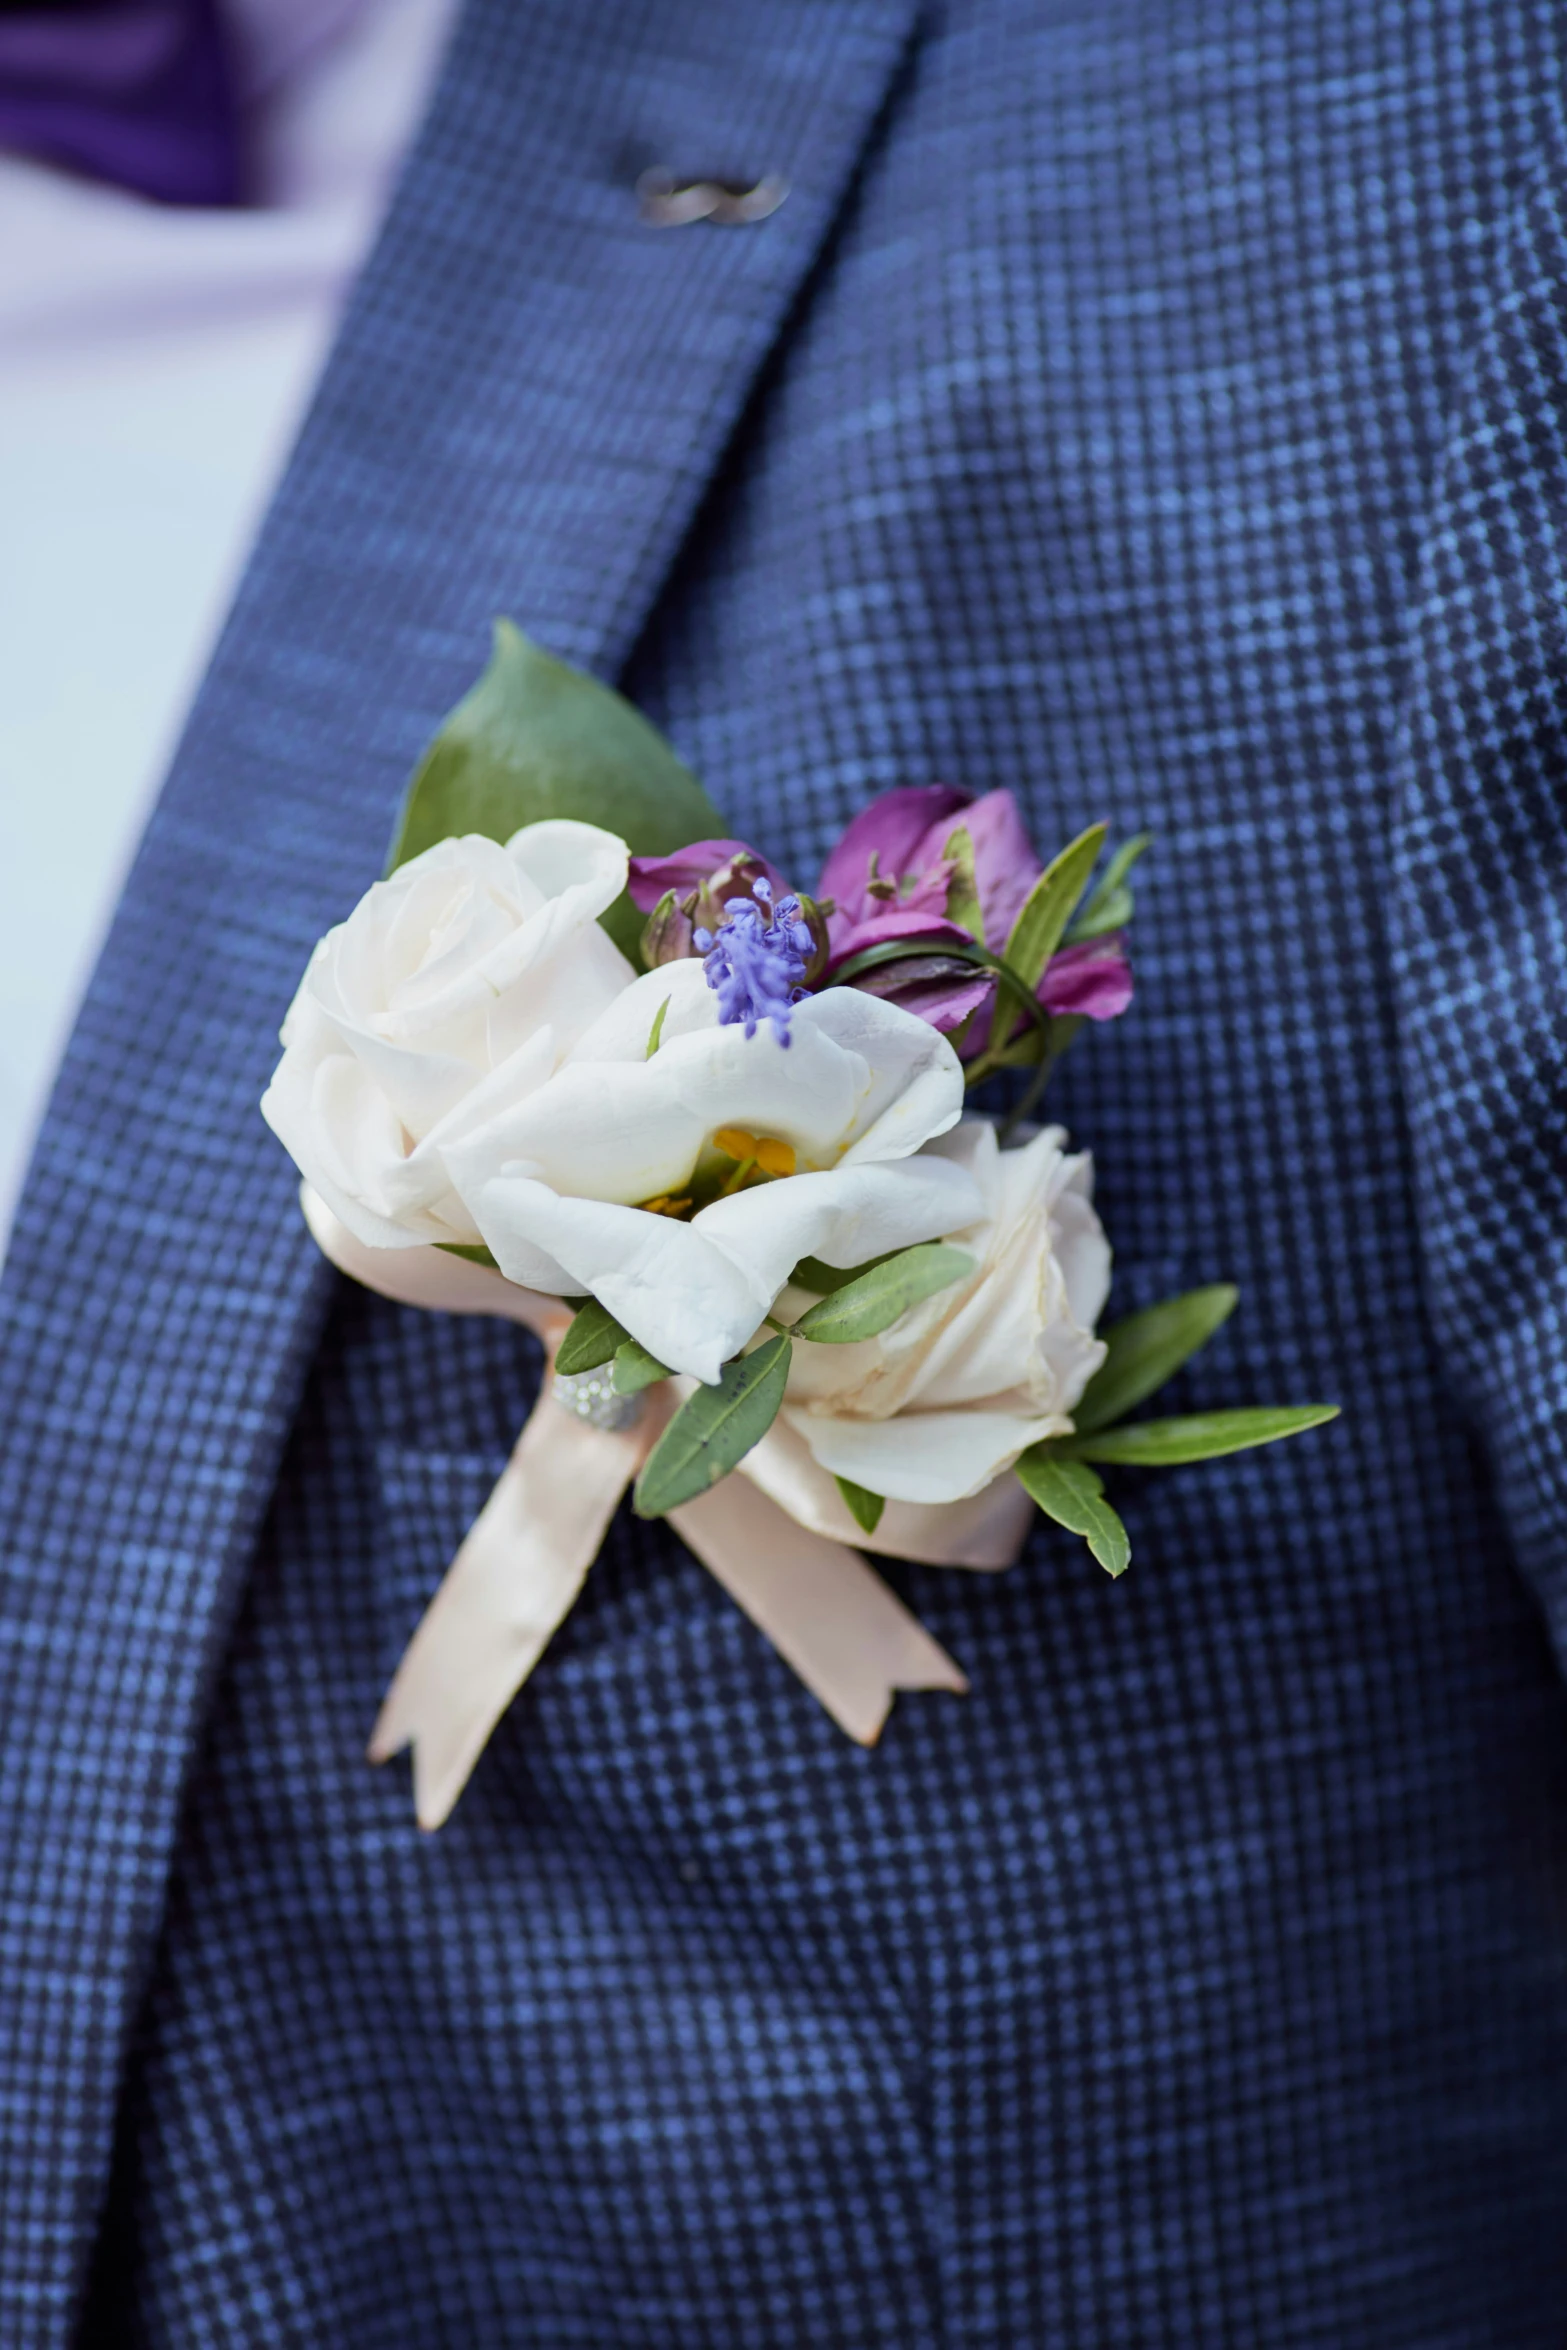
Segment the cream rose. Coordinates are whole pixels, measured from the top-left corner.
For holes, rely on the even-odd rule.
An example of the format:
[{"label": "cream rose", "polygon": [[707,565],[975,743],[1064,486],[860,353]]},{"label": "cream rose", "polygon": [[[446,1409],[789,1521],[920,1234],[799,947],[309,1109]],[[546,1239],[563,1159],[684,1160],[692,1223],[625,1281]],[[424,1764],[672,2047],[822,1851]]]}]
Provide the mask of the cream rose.
[{"label": "cream rose", "polygon": [[504,846],[476,834],[442,841],[370,889],[351,915],[319,942],[282,1028],[283,1056],[260,1107],[307,1179],[354,1234],[370,1246],[397,1247],[432,1241],[479,1242],[479,1231],[447,1176],[445,1146],[456,1131],[541,1081],[632,979],[632,969],[596,920],[624,888],[629,856],[618,837],[586,824],[555,820],[525,828]]},{"label": "cream rose", "polygon": [[[978,1260],[973,1276],[912,1309],[877,1338],[846,1346],[797,1344],[781,1421],[804,1444],[819,1472],[843,1477],[895,1502],[942,1506],[975,1496],[1010,1468],[1028,1444],[1071,1430],[1071,1411],[1106,1351],[1093,1332],[1109,1286],[1110,1250],[1091,1203],[1092,1165],[1087,1154],[1066,1155],[1062,1129],[1047,1128],[1017,1149],[1002,1150],[990,1123],[972,1118],[927,1147],[921,1158],[963,1170],[979,1190],[982,1213],[946,1235]],[[779,1308],[786,1315],[806,1299],[791,1293]]]}]

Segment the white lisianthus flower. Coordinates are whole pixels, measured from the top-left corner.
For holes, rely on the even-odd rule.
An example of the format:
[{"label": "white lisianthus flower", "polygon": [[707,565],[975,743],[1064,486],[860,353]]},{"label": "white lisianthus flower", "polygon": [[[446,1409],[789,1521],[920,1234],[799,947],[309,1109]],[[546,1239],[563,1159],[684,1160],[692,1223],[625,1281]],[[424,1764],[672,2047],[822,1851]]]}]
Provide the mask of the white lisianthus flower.
[{"label": "white lisianthus flower", "polygon": [[402,1247],[433,1241],[478,1244],[480,1234],[446,1174],[445,1145],[455,1130],[538,1084],[632,979],[632,969],[597,921],[624,888],[629,854],[619,838],[588,824],[554,820],[527,827],[504,846],[476,834],[443,840],[371,888],[348,919],[320,940],[283,1026],[284,1054],[260,1107],[311,1185],[357,1237],[371,1246]]},{"label": "white lisianthus flower", "polygon": [[797,1263],[808,1255],[845,1267],[969,1224],[980,1211],[980,1194],[962,1161],[916,1152],[957,1123],[963,1100],[963,1071],[947,1039],[912,1015],[856,990],[830,989],[791,1008],[786,1044],[764,1023],[749,1037],[739,1023],[725,1025],[700,961],[665,964],[624,990],[555,1067],[481,1120],[467,1116],[445,1152],[453,1183],[504,1274],[532,1290],[596,1296],[635,1338],[671,1369],[710,1382],[755,1333]]},{"label": "white lisianthus flower", "polygon": [[[1088,1154],[1066,1155],[1064,1130],[1049,1127],[1017,1149],[1001,1150],[990,1122],[969,1118],[921,1153],[921,1161],[962,1169],[977,1186],[983,1207],[966,1228],[949,1227],[946,1236],[977,1259],[974,1275],[912,1308],[878,1337],[850,1345],[797,1344],[781,1421],[804,1445],[822,1478],[841,1476],[897,1503],[944,1506],[980,1494],[1033,1442],[1071,1431],[1071,1411],[1106,1352],[1093,1330],[1108,1293],[1111,1250],[1091,1203],[1092,1165]],[[807,1301],[790,1294],[779,1309],[786,1314]],[[836,1532],[841,1504],[828,1512]]]}]

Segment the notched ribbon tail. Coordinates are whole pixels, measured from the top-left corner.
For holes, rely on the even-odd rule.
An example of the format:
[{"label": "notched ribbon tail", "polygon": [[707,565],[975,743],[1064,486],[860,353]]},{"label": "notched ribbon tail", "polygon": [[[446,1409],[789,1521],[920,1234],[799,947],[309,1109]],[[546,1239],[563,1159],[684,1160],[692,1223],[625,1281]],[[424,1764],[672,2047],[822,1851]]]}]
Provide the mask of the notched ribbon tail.
[{"label": "notched ribbon tail", "polygon": [[672,1511],[668,1522],[766,1637],[844,1732],[864,1747],[876,1744],[898,1691],[944,1690],[966,1695],[969,1685],[962,1670],[858,1552],[803,1527],[751,1484],[732,1476],[701,1497]]},{"label": "notched ribbon tail", "polygon": [[[416,1817],[430,1830],[447,1819],[492,1731],[577,1597],[621,1499],[666,1420],[672,1402],[660,1388],[649,1395],[635,1428],[599,1430],[543,1393],[488,1501],[463,1542],[401,1660],[373,1728],[368,1754],[377,1764],[411,1746]],[[777,1650],[843,1731],[862,1746],[876,1744],[898,1691],[968,1691],[967,1677],[856,1550],[803,1526],[747,1478],[733,1476],[669,1515],[675,1531]],[[304,1216],[319,1246],[339,1270],[394,1301],[440,1311],[502,1316],[527,1325],[544,1341],[547,1366],[571,1315],[560,1300],[519,1289],[496,1272],[434,1248],[375,1250],[358,1241],[308,1185],[301,1187]]]},{"label": "notched ribbon tail", "polygon": [[399,1664],[371,1733],[368,1758],[378,1764],[411,1745],[416,1818],[430,1831],[447,1819],[492,1732],[578,1596],[622,1495],[642,1462],[649,1439],[642,1429],[611,1432],[594,1427],[543,1395],[529,1418],[504,1472],[465,1538]]}]

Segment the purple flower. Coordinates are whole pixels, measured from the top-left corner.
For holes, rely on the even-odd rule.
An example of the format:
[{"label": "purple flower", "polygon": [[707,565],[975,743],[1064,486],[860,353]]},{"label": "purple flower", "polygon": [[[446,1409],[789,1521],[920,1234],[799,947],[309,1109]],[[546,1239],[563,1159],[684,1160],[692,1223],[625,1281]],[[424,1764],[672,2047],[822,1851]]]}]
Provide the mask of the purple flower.
[{"label": "purple flower", "polygon": [[694,929],[694,943],[704,958],[707,983],[717,994],[722,1025],[742,1024],[749,1040],[763,1021],[769,1021],[780,1047],[790,1045],[789,1014],[792,1006],[806,991],[802,983],[815,944],[798,898],[788,894],[773,903],[773,888],[764,874],[753,882],[751,895],[728,900],[727,918],[714,933],[703,926]]},{"label": "purple flower", "polygon": [[[715,933],[738,898],[757,902],[770,920],[774,898],[789,888],[776,868],[741,841],[722,839],[697,842],[664,858],[631,858],[627,886],[634,903],[650,916],[642,935],[642,959],[649,968],[703,952],[695,943],[698,930]],[[812,937],[805,982],[815,986],[825,968],[828,954],[827,924],[811,899],[798,900],[797,918],[805,923]]]},{"label": "purple flower", "polygon": [[999,789],[976,801],[962,791],[942,785],[896,789],[873,802],[851,824],[826,861],[818,895],[836,902],[828,927],[834,965],[870,945],[905,937],[965,940],[977,935],[946,918],[957,867],[949,852],[954,832],[966,829],[972,845],[975,880],[985,944],[998,952],[1042,867],[1029,842],[1011,792]]},{"label": "purple flower", "polygon": [[[1018,915],[1043,867],[1030,842],[1012,792],[998,789],[976,800],[954,787],[940,785],[897,789],[879,797],[854,820],[826,860],[818,896],[830,901],[828,977],[867,948],[898,941],[923,951],[858,973],[851,984],[901,1004],[946,1033],[968,1027],[958,1046],[964,1058],[974,1059],[987,1044],[997,983],[949,949],[971,943],[1002,953]],[[1093,1019],[1113,1018],[1130,1000],[1132,975],[1120,937],[1069,947],[1052,959],[1039,989],[1046,1010],[1080,1012]],[[969,898],[954,835],[966,831],[972,852],[973,892]]]}]

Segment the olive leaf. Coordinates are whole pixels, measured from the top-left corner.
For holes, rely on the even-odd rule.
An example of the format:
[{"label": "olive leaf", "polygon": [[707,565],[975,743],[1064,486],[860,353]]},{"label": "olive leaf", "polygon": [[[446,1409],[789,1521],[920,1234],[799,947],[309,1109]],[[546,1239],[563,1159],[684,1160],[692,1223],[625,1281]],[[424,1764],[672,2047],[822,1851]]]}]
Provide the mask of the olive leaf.
[{"label": "olive leaf", "polygon": [[718,1383],[698,1387],[674,1415],[646,1461],[636,1483],[632,1505],[642,1518],[660,1517],[706,1491],[737,1465],[769,1429],[782,1402],[792,1354],[790,1336],[783,1332],[724,1365]]},{"label": "olive leaf", "polygon": [[662,1001],[654,1017],[645,1049],[644,1058],[649,1061],[654,1057],[661,1041],[663,1027],[672,1000],[672,996],[666,996]]},{"label": "olive leaf", "polygon": [[1103,1483],[1095,1471],[1082,1462],[1062,1459],[1056,1447],[1048,1442],[1023,1452],[1014,1471],[1035,1504],[1058,1524],[1084,1537],[1093,1556],[1112,1576],[1119,1576],[1130,1563],[1130,1540],[1119,1516],[1103,1496]]},{"label": "olive leaf", "polygon": [[872,1337],[892,1324],[913,1305],[960,1280],[975,1269],[974,1257],[944,1243],[927,1243],[898,1252],[817,1302],[793,1326],[794,1336],[818,1343],[846,1344]]},{"label": "olive leaf", "polygon": [[1065,933],[1067,943],[1077,943],[1124,927],[1131,921],[1134,911],[1133,891],[1126,885],[1125,876],[1150,844],[1152,835],[1145,832],[1131,836],[1115,854],[1095,890]]},{"label": "olive leaf", "polygon": [[1213,1335],[1234,1310],[1240,1292],[1230,1284],[1217,1284],[1195,1289],[1120,1320],[1099,1334],[1108,1348],[1106,1359],[1090,1380],[1072,1414],[1078,1435],[1100,1430],[1121,1419],[1166,1382]]},{"label": "olive leaf", "polygon": [[846,1268],[833,1267],[814,1257],[802,1258],[790,1274],[790,1283],[805,1288],[821,1296],[829,1296],[901,1252],[894,1250]]},{"label": "olive leaf", "polygon": [[612,1384],[616,1394],[624,1396],[634,1395],[671,1375],[669,1369],[637,1341],[628,1338],[617,1348],[613,1360]]},{"label": "olive leaf", "polygon": [[[1039,876],[1013,923],[1003,954],[1004,960],[1030,990],[1037,990],[1051,956],[1055,953],[1104,843],[1108,827],[1103,821],[1087,829],[1064,848]],[[986,1051],[1000,1052],[1017,1023],[1017,1007],[999,992]],[[1037,1057],[1038,1047],[1031,1036],[1027,1042],[1032,1057]]]},{"label": "olive leaf", "polygon": [[1149,1468],[1167,1468],[1220,1457],[1294,1436],[1337,1418],[1340,1406],[1314,1404],[1295,1407],[1250,1407],[1127,1424],[1047,1441],[1053,1458],[1064,1463],[1091,1461]]},{"label": "olive leaf", "polygon": [[842,1476],[835,1476],[835,1483],[847,1509],[864,1532],[873,1534],[885,1509],[885,1498]]},{"label": "olive leaf", "polygon": [[[390,872],[445,837],[475,832],[503,842],[532,822],[561,817],[591,822],[622,837],[635,854],[657,855],[723,831],[722,821],[698,783],[659,732],[613,689],[550,655],[503,618],[495,623],[492,657],[484,673],[439,729],[413,778],[400,811],[388,862]],[[644,918],[624,893],[601,919],[612,937],[635,962]]]},{"label": "olive leaf", "polygon": [[555,1369],[564,1375],[574,1375],[594,1369],[612,1360],[623,1345],[634,1343],[622,1326],[597,1300],[589,1298],[579,1309],[566,1331],[556,1356]]},{"label": "olive leaf", "polygon": [[441,1251],[480,1265],[488,1269],[500,1270],[497,1261],[488,1247],[482,1244],[436,1243],[432,1244]]}]

